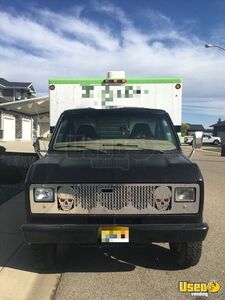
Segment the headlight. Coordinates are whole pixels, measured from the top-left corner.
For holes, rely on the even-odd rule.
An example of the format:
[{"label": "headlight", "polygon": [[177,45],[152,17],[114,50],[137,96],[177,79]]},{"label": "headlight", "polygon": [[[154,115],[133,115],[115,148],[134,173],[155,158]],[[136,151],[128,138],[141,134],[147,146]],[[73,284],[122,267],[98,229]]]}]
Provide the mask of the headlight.
[{"label": "headlight", "polygon": [[54,192],[52,188],[35,188],[34,191],[34,201],[37,202],[54,202]]},{"label": "headlight", "polygon": [[194,202],[196,197],[196,190],[195,188],[185,187],[178,187],[176,188],[175,189],[175,201],[178,202]]}]

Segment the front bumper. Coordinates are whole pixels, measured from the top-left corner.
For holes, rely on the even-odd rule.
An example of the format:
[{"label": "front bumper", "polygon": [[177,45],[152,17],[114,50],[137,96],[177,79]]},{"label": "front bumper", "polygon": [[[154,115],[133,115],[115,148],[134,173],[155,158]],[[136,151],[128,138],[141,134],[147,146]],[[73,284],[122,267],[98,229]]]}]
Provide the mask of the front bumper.
[{"label": "front bumper", "polygon": [[90,245],[100,245],[101,243],[99,239],[99,231],[101,227],[125,226],[129,227],[129,244],[148,244],[152,242],[180,242],[203,241],[207,235],[208,229],[208,225],[205,223],[194,223],[190,224],[151,224],[113,225],[97,225],[63,224],[25,224],[21,226],[24,239],[27,243],[36,243],[40,244],[55,243],[71,243],[83,245],[89,244]]}]

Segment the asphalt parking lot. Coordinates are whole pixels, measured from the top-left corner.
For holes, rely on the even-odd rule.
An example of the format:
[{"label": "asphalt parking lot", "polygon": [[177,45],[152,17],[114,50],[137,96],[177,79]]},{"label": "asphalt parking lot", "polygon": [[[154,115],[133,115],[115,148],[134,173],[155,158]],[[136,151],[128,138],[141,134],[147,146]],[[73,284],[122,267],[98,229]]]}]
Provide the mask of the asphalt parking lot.
[{"label": "asphalt parking lot", "polygon": [[[21,239],[18,227],[24,220],[23,194],[0,206],[1,227],[0,232],[2,243],[0,249],[0,299],[53,299],[57,300],[66,299],[161,299],[197,299],[186,293],[179,293],[178,288],[178,281],[205,282],[215,280],[221,284],[221,290],[216,294],[210,294],[208,299],[225,299],[224,287],[225,283],[225,220],[224,216],[225,210],[224,202],[225,188],[225,157],[221,157],[219,153],[197,150],[192,159],[200,165],[205,181],[205,207],[204,220],[208,223],[210,228],[206,239],[203,245],[203,252],[201,260],[197,266],[180,271],[173,260],[167,244],[154,244],[148,247],[126,248],[107,248],[77,247],[73,246],[61,248],[58,254],[59,258],[58,263],[53,269],[43,273],[36,272],[32,267],[29,249]],[[8,204],[11,204],[10,216],[5,217]],[[185,151],[189,152],[188,146]]]}]

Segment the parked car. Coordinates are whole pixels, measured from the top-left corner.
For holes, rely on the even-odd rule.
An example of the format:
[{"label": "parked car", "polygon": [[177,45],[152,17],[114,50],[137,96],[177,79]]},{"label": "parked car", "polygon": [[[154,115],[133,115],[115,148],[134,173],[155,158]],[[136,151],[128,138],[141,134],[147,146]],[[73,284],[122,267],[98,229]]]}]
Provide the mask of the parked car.
[{"label": "parked car", "polygon": [[[202,143],[205,144],[210,144],[219,145],[221,143],[221,139],[220,137],[216,137],[209,134],[203,134],[203,138]],[[193,135],[189,136],[185,136],[184,139],[184,143],[189,144],[191,145],[193,141]]]},{"label": "parked car", "polygon": [[203,144],[213,144],[217,145],[221,143],[221,139],[220,137],[216,137],[209,134],[204,134],[203,137]]}]

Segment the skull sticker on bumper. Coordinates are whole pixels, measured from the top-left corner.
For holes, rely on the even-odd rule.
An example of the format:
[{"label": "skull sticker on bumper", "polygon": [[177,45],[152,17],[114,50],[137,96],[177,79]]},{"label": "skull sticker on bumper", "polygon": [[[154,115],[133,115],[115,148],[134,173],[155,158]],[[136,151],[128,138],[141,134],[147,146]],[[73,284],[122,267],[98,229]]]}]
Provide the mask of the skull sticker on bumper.
[{"label": "skull sticker on bumper", "polygon": [[154,207],[160,211],[166,211],[171,209],[172,195],[172,193],[170,188],[166,186],[160,186],[155,189],[153,199]]}]

